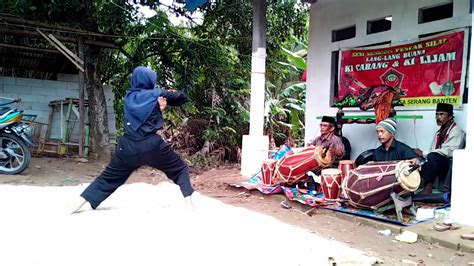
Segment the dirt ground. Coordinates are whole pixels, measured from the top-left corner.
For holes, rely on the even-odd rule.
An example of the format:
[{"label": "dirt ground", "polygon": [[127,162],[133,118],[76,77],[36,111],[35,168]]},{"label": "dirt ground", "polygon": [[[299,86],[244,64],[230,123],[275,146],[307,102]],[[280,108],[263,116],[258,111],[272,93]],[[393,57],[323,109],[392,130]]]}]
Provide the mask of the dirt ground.
[{"label": "dirt ground", "polygon": [[[402,243],[395,241],[393,236],[384,236],[378,233],[378,229],[338,218],[327,212],[316,211],[311,217],[299,212],[297,207],[290,209],[285,209],[280,206],[279,200],[275,200],[275,196],[269,196],[254,192],[250,193],[244,189],[232,188],[228,184],[241,180],[238,165],[227,165],[218,169],[214,169],[201,173],[192,172],[192,183],[196,190],[202,194],[215,198],[225,203],[244,208],[272,216],[286,223],[304,228],[324,237],[345,243],[354,248],[365,251],[367,254],[380,257],[385,265],[474,265],[474,254],[464,253],[442,247],[422,241],[412,244]],[[72,186],[84,183],[90,183],[102,170],[107,163],[89,162],[73,159],[66,159],[43,157],[41,158],[33,158],[28,169],[20,175],[11,176],[5,175],[0,175],[0,184],[43,186]],[[148,168],[140,168],[130,178],[127,183],[141,182],[156,184],[167,180],[161,172]],[[282,242],[282,252],[284,247]]]}]

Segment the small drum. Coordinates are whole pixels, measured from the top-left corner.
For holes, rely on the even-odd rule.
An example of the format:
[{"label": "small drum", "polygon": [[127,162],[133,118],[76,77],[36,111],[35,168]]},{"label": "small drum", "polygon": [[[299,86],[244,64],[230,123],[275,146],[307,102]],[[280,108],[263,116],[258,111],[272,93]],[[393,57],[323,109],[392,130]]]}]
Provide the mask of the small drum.
[{"label": "small drum", "polygon": [[321,172],[321,186],[325,200],[334,201],[339,199],[341,183],[342,181],[342,177],[341,170],[340,170],[336,168],[329,168],[327,169],[323,169]]},{"label": "small drum", "polygon": [[339,168],[341,171],[343,181],[347,176],[349,176],[351,169],[352,171],[355,167],[355,162],[351,160],[342,160],[340,161],[339,162]]},{"label": "small drum", "polygon": [[262,169],[261,174],[262,172],[261,179],[263,184],[271,186],[276,185],[280,183],[280,180],[277,178],[275,178],[275,169],[277,160],[273,159],[265,159],[262,163]]},{"label": "small drum", "polygon": [[385,205],[391,201],[390,194],[392,191],[399,195],[403,195],[417,190],[420,184],[421,179],[418,170],[407,175],[406,171],[410,165],[407,161],[387,161],[385,162],[372,162],[362,165],[351,171],[350,175],[344,180],[342,187],[351,205],[358,208],[373,209],[377,209]]},{"label": "small drum", "polygon": [[288,184],[292,184],[303,181],[307,178],[306,172],[311,171],[318,171],[330,164],[332,161],[332,155],[322,147],[309,146],[307,147],[297,149],[293,149],[277,162],[276,167],[276,175],[282,183]]}]

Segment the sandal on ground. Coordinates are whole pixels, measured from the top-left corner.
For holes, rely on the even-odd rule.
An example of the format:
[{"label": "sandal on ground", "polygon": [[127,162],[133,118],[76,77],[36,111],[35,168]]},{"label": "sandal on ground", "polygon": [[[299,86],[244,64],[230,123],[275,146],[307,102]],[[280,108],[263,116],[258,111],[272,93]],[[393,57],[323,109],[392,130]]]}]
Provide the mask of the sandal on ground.
[{"label": "sandal on ground", "polygon": [[292,207],[288,202],[284,200],[285,201],[280,202],[280,206],[285,209],[291,209]]},{"label": "sandal on ground", "polygon": [[441,232],[449,230],[456,230],[462,228],[459,225],[450,223],[438,223],[433,226],[433,229],[439,232]]},{"label": "sandal on ground", "polygon": [[451,224],[450,230],[456,230],[461,228],[461,226],[456,224]]},{"label": "sandal on ground", "polygon": [[448,225],[441,223],[436,223],[433,227],[433,229],[439,232],[441,232],[445,231],[450,230],[451,226],[449,225]]},{"label": "sandal on ground", "polygon": [[474,232],[470,233],[461,234],[461,239],[470,240],[474,240]]}]

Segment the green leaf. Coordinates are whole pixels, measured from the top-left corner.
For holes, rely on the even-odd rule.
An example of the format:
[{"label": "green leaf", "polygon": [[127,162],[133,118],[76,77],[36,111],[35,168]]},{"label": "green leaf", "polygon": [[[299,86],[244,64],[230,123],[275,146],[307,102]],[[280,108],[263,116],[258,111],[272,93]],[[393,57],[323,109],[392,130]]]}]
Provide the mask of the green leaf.
[{"label": "green leaf", "polygon": [[295,110],[299,111],[304,112],[304,108],[302,108],[302,107],[298,105],[293,103],[289,103],[288,106],[289,107],[294,110]]},{"label": "green leaf", "polygon": [[298,71],[299,70],[298,67],[297,67],[290,63],[284,62],[276,62],[279,64],[283,66],[289,67],[293,69],[294,71]]},{"label": "green leaf", "polygon": [[282,47],[283,52],[287,55],[288,59],[292,65],[301,70],[303,70],[307,67],[305,59],[300,56],[300,55]]},{"label": "green leaf", "polygon": [[304,93],[306,89],[306,83],[304,82],[300,82],[302,83],[299,83],[289,86],[282,91],[282,95],[285,97],[288,97],[292,95],[297,94]]}]

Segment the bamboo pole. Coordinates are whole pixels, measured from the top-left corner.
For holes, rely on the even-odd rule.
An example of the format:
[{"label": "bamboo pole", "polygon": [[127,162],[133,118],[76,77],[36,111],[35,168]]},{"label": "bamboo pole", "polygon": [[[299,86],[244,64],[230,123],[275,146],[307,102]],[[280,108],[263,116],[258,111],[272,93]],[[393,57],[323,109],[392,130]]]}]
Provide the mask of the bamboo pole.
[{"label": "bamboo pole", "polygon": [[44,38],[59,51],[70,61],[82,72],[84,72],[84,71],[83,67],[70,56],[58,45],[46,35],[40,30],[38,29],[36,29],[39,34]]},{"label": "bamboo pole", "polygon": [[[79,73],[79,121],[80,125],[79,134],[79,157],[84,157],[84,135],[86,134],[86,142],[87,140],[87,134],[85,131],[85,106],[84,102],[86,81],[85,83],[85,71]],[[83,39],[81,36],[78,40],[78,51],[80,60],[81,60],[85,70],[87,70],[87,66],[84,63],[84,46]]]}]

